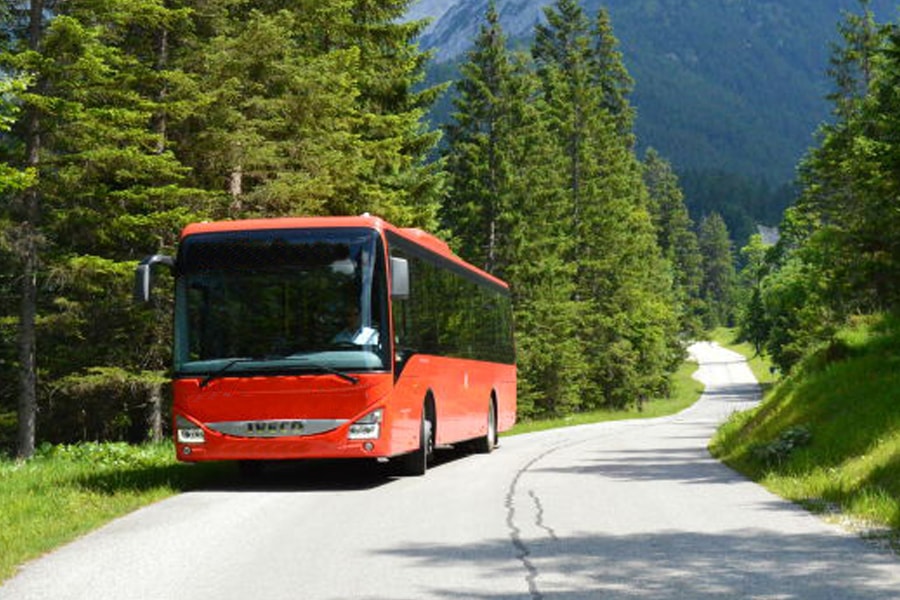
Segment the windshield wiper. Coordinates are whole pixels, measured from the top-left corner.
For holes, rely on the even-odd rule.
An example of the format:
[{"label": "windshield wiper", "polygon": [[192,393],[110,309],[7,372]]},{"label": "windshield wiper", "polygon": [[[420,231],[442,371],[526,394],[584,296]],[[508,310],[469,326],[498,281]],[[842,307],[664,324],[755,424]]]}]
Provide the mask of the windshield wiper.
[{"label": "windshield wiper", "polygon": [[305,367],[310,370],[319,371],[336,376],[350,383],[355,385],[359,383],[359,379],[340,370],[318,363],[312,362],[307,356],[268,356],[265,360],[283,360],[300,363],[301,364],[292,365],[291,368],[298,367]]},{"label": "windshield wiper", "polygon": [[222,366],[216,370],[209,373],[202,379],[199,385],[201,389],[207,386],[212,380],[220,377],[227,371],[231,369],[234,365],[245,362],[253,362],[259,359],[248,357],[240,357],[238,358],[234,358],[228,361]]},{"label": "windshield wiper", "polygon": [[[242,357],[231,359],[218,369],[206,375],[200,383],[200,387],[204,388],[213,380],[221,377],[235,365],[242,363],[253,362],[273,362],[286,361],[300,363],[292,365],[278,365],[293,369],[299,367],[310,370],[319,371],[336,376],[350,383],[355,385],[359,383],[359,379],[340,370],[321,364],[311,362],[308,357],[296,356],[268,355],[263,357]],[[264,368],[269,370],[273,366],[269,366]]]}]

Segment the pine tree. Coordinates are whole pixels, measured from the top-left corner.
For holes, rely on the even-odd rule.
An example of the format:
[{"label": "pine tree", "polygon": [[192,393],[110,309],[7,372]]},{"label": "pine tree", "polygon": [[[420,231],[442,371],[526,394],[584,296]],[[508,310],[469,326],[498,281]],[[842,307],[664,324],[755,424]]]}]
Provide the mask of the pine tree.
[{"label": "pine tree", "polygon": [[885,29],[877,24],[870,6],[870,0],[858,0],[860,14],[844,13],[844,19],[837,27],[843,43],[830,43],[831,53],[827,73],[833,80],[836,89],[825,97],[832,102],[834,115],[841,120],[849,119],[858,112],[861,103],[867,96],[875,74],[878,50],[885,36]]},{"label": "pine tree", "polygon": [[705,305],[705,324],[708,329],[720,326],[732,326],[734,317],[734,295],[736,278],[731,238],[724,221],[718,213],[713,213],[700,220],[698,239],[703,261],[703,279],[701,292]]},{"label": "pine tree", "polygon": [[884,309],[892,296],[898,296],[890,256],[897,251],[892,205],[896,188],[891,189],[894,166],[881,160],[891,155],[889,149],[894,144],[896,121],[890,99],[896,80],[888,82],[885,76],[890,70],[889,30],[875,22],[867,1],[860,0],[861,14],[847,14],[839,27],[842,43],[833,45],[830,73],[836,89],[827,97],[833,102],[834,123],[821,127],[819,146],[810,151],[801,164],[800,173],[804,188],[795,212],[804,227],[792,229],[794,243],[821,273],[821,283],[829,292],[823,296],[837,319],[856,311],[869,311]]},{"label": "pine tree", "polygon": [[763,299],[762,286],[768,271],[767,249],[760,234],[755,234],[741,251],[744,266],[740,273],[740,288],[744,296],[738,316],[741,337],[753,344],[756,354],[761,354],[770,333],[770,324]]},{"label": "pine tree", "polygon": [[298,15],[287,10],[267,12],[255,10],[237,11],[209,27],[218,27],[208,40],[197,40],[203,50],[183,56],[185,70],[198,78],[205,109],[172,126],[184,160],[193,167],[197,185],[226,194],[219,216],[318,214],[341,212],[343,207],[330,205],[344,199],[363,166],[354,129],[359,116],[353,104],[359,92],[352,75],[359,53],[352,49],[311,53],[294,33],[302,30]]},{"label": "pine tree", "polygon": [[595,49],[592,60],[596,63],[591,68],[596,78],[595,85],[599,86],[602,93],[602,107],[617,120],[619,134],[626,139],[632,135],[634,112],[627,98],[633,90],[634,82],[624,65],[622,55],[618,49],[618,41],[615,37],[609,12],[604,6],[598,12],[594,34],[595,42]]},{"label": "pine tree", "polygon": [[684,196],[671,165],[651,148],[644,157],[644,181],[650,197],[650,211],[656,230],[658,247],[672,266],[674,290],[679,303],[680,325],[682,334],[691,337],[701,332],[702,301],[700,297],[700,289],[702,278],[702,259],[694,226],[684,202]]},{"label": "pine tree", "polygon": [[537,24],[532,52],[543,86],[548,105],[557,124],[559,138],[564,147],[569,164],[567,168],[572,209],[572,221],[577,230],[580,225],[586,175],[584,162],[589,159],[590,151],[587,147],[587,122],[601,102],[596,89],[591,86],[590,64],[592,57],[589,21],[575,0],[558,0],[557,4],[543,8],[548,25]]},{"label": "pine tree", "polygon": [[437,90],[412,91],[421,76],[425,55],[414,46],[414,37],[422,25],[399,22],[408,2],[377,0],[248,4],[229,0],[218,0],[214,10],[197,11],[195,47],[181,58],[185,71],[197,77],[205,108],[174,125],[185,161],[194,168],[199,186],[225,193],[221,215],[356,214],[367,211],[400,224],[433,225],[441,179],[438,165],[425,163],[439,135],[425,130],[422,117]]},{"label": "pine tree", "polygon": [[[26,89],[26,79],[20,78],[18,79],[6,79],[0,80],[0,135],[8,132],[15,122],[20,110],[17,100],[17,95]],[[0,194],[18,193],[34,184],[34,170],[21,169],[4,161],[0,163]]]},{"label": "pine tree", "polygon": [[510,97],[512,106],[508,161],[512,168],[507,195],[512,199],[506,204],[512,212],[511,245],[504,274],[512,288],[516,314],[520,399],[524,415],[560,415],[578,411],[583,407],[583,390],[588,383],[587,374],[589,367],[579,336],[583,307],[576,299],[576,265],[567,259],[574,253],[571,246],[574,242],[569,229],[570,206],[565,185],[564,159],[546,117],[548,113],[538,96],[539,83],[529,71],[523,58],[516,61]]},{"label": "pine tree", "polygon": [[900,184],[898,177],[897,95],[898,75],[895,27],[877,24],[868,0],[859,0],[859,14],[846,13],[838,28],[841,43],[833,44],[829,70],[835,88],[827,97],[832,102],[834,121],[819,129],[819,145],[811,150],[799,165],[802,193],[796,205],[787,210],[781,226],[782,238],[766,260],[767,273],[759,286],[761,303],[750,297],[754,310],[764,309],[764,315],[750,313],[746,319],[756,319],[744,328],[767,332],[766,348],[783,371],[787,371],[814,345],[830,340],[839,326],[850,314],[890,309],[900,300],[900,245],[897,241],[900,227],[894,207]]},{"label": "pine tree", "polygon": [[461,70],[454,123],[448,129],[446,159],[450,189],[442,214],[444,225],[453,230],[461,256],[508,280],[512,291],[517,328],[519,387],[519,412],[522,417],[569,413],[580,405],[585,366],[577,338],[580,308],[574,301],[574,265],[566,259],[571,253],[567,227],[568,205],[560,167],[562,158],[537,97],[538,85],[523,57],[509,55],[493,2],[474,46]]},{"label": "pine tree", "polygon": [[436,225],[436,214],[444,186],[442,164],[428,159],[440,139],[440,132],[430,130],[425,121],[426,115],[444,87],[422,87],[425,65],[430,55],[419,50],[417,40],[426,25],[425,21],[411,22],[404,19],[413,0],[354,0],[352,10],[352,25],[349,42],[360,49],[360,93],[359,104],[364,120],[359,132],[366,147],[365,156],[372,166],[360,194],[362,202],[373,212],[385,212],[389,206],[395,214],[385,214],[395,222],[432,228]]},{"label": "pine tree", "polygon": [[513,207],[508,206],[511,169],[509,152],[514,133],[511,129],[512,118],[510,100],[512,66],[495,6],[491,1],[486,16],[486,22],[460,70],[461,78],[456,84],[454,123],[447,127],[446,169],[449,176],[450,193],[444,203],[442,221],[452,226],[460,245],[459,252],[470,261],[493,274],[507,266],[498,262],[500,249],[509,237],[509,214]]},{"label": "pine tree", "polygon": [[[545,10],[548,25],[538,25],[533,52],[566,166],[574,252],[570,259],[577,264],[576,299],[584,303],[580,340],[590,364],[591,381],[585,400],[586,406],[622,406],[655,395],[666,388],[668,372],[679,355],[674,339],[676,327],[670,275],[660,257],[648,208],[648,198],[642,180],[642,169],[633,152],[631,133],[622,131],[630,113],[623,95],[617,96],[611,92],[621,89],[623,67],[615,50],[614,38],[601,17],[599,29],[591,30],[589,21],[575,0],[560,0]],[[620,102],[613,113],[604,103],[616,99]]]},{"label": "pine tree", "polygon": [[[45,8],[49,9],[42,0],[32,0],[20,16],[25,28],[17,34],[23,57],[21,61],[14,61],[8,53],[4,54],[4,66],[15,75],[29,74],[35,78],[27,90],[20,95],[25,105],[20,134],[22,156],[19,162],[26,171],[33,173],[34,178],[11,207],[10,216],[13,223],[8,235],[21,272],[21,284],[17,339],[19,380],[17,413],[18,427],[16,455],[21,459],[31,458],[35,450],[37,407],[37,365],[36,358],[37,338],[36,327],[38,303],[37,272],[40,263],[42,196],[38,183],[41,164],[43,115],[39,105],[28,102],[31,97],[38,97],[45,84],[39,70],[32,68],[43,42],[45,23]],[[14,21],[19,20],[14,8]]]}]

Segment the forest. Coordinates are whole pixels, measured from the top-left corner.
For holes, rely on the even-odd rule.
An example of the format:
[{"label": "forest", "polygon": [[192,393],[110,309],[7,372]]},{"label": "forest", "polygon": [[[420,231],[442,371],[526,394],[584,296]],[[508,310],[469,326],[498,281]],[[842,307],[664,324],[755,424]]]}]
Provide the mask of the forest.
[{"label": "forest", "polygon": [[894,25],[876,24],[866,4],[840,26],[845,45],[833,49],[835,121],[820,133],[821,144],[804,159],[801,199],[787,214],[778,246],[766,248],[757,237],[737,254],[722,216],[713,210],[694,223],[686,210],[681,184],[666,158],[651,149],[638,156],[630,94],[635,83],[625,68],[608,12],[588,15],[576,0],[559,0],[545,8],[546,23],[537,26],[532,47],[512,52],[491,2],[474,45],[461,66],[451,122],[442,130],[431,129],[425,116],[443,89],[422,84],[429,57],[415,42],[425,24],[401,22],[410,0],[66,0],[3,3],[0,45],[0,198],[0,449],[26,459],[38,444],[94,440],[138,441],[164,435],[170,340],[169,302],[163,296],[152,310],[131,303],[131,275],[139,258],[173,250],[180,228],[192,221],[266,216],[374,214],[401,226],[419,226],[442,235],[463,258],[508,281],[513,295],[519,375],[519,418],[529,419],[639,403],[666,395],[671,372],[683,361],[685,342],[710,327],[735,323],[785,370],[801,348],[825,341],[838,322],[860,312],[892,309],[897,296],[896,131],[900,36]]}]

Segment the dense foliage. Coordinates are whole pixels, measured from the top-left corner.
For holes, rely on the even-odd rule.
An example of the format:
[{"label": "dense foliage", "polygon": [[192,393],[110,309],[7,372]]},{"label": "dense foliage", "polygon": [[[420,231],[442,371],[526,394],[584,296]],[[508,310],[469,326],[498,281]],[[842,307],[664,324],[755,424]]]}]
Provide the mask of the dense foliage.
[{"label": "dense foliage", "polygon": [[439,90],[420,84],[427,57],[414,42],[423,24],[401,22],[409,0],[363,0],[276,2],[254,0],[34,0],[4,5],[0,67],[8,76],[0,93],[0,195],[0,267],[0,445],[29,457],[36,441],[68,442],[85,439],[136,440],[161,433],[170,337],[165,293],[155,313],[131,305],[130,284],[134,261],[147,254],[172,251],[179,227],[193,220],[260,216],[374,213],[402,226],[413,225],[447,233],[462,256],[511,282],[517,319],[523,416],[562,414],[603,406],[621,407],[663,394],[682,353],[679,334],[693,334],[708,315],[698,241],[672,169],[656,152],[637,160],[629,95],[633,83],[621,60],[608,14],[602,10],[592,22],[574,0],[561,0],[549,8],[530,55],[509,53],[495,10],[489,9],[478,43],[461,70],[455,116],[442,158],[433,159],[440,132],[429,129],[424,118]]},{"label": "dense foliage", "polygon": [[820,129],[818,146],[812,149],[801,164],[802,195],[796,205],[787,212],[778,245],[765,252],[754,241],[749,247],[746,280],[754,282],[743,312],[744,335],[769,351],[780,368],[787,371],[809,350],[832,342],[835,331],[854,315],[900,309],[900,220],[897,208],[900,197],[900,95],[900,24],[878,24],[866,0],[861,0],[859,13],[848,13],[838,28],[842,42],[833,46],[830,73],[835,85],[829,98],[833,106],[834,121]]}]

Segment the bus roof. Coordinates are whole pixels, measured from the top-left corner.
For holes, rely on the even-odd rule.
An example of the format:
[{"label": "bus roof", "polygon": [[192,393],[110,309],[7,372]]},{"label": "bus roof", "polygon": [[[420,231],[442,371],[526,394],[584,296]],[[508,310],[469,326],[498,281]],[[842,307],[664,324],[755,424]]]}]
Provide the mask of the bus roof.
[{"label": "bus roof", "polygon": [[508,288],[506,283],[492,275],[466,262],[454,253],[446,242],[429,233],[417,228],[403,228],[397,227],[377,217],[364,215],[343,217],[286,217],[207,222],[200,222],[187,225],[181,232],[182,239],[190,235],[208,233],[265,230],[330,228],[372,228],[382,233],[388,231],[444,258],[460,265],[472,272],[503,287]]}]

